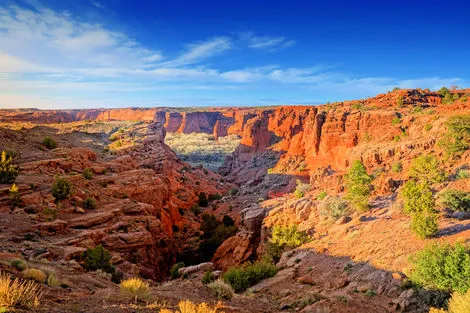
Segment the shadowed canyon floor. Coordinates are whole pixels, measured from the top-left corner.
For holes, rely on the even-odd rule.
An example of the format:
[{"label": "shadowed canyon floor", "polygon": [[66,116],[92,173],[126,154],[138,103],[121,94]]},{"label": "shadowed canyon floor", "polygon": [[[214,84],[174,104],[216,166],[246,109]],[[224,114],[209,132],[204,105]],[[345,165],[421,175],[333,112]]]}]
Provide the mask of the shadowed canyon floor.
[{"label": "shadowed canyon floor", "polygon": [[[8,151],[19,170],[15,183],[18,189],[17,203],[12,204],[12,183],[0,184],[0,270],[14,277],[27,278],[25,269],[38,269],[48,275],[40,283],[44,291],[41,304],[32,310],[40,312],[157,312],[166,307],[174,308],[180,300],[219,304],[222,312],[428,312],[430,307],[442,305],[445,294],[411,285],[407,277],[412,268],[409,257],[431,243],[470,243],[470,216],[466,210],[457,210],[436,201],[438,228],[431,238],[421,240],[412,230],[410,215],[404,212],[401,191],[412,178],[413,163],[419,156],[433,155],[446,177],[431,186],[436,200],[447,190],[470,192],[470,151],[466,149],[454,157],[448,155],[443,144],[449,134],[449,122],[453,117],[470,114],[469,90],[450,90],[456,100],[445,104],[441,94],[425,90],[398,90],[369,99],[316,106],[286,106],[270,108],[214,108],[198,111],[166,108],[50,111],[28,110],[0,110],[0,150]],[[278,274],[261,281],[230,299],[220,299],[214,291],[201,282],[207,268],[196,268],[176,279],[168,280],[172,265],[181,261],[188,265],[210,262],[216,276],[231,267],[258,260],[269,254],[271,236],[275,227],[288,227],[293,224],[309,238],[297,247],[283,252],[277,263]],[[110,265],[125,278],[140,277],[151,284],[146,296],[138,301],[126,299],[110,273],[91,270],[85,259],[88,250],[100,245],[110,252]],[[359,159],[371,177],[368,209],[358,212],[347,200],[347,172]],[[219,220],[235,221],[225,228],[203,229],[209,213]],[[54,186],[61,178],[71,184],[68,194],[60,199],[53,195]],[[214,145],[198,148],[199,139]],[[339,203],[338,210],[332,213],[329,203]],[[217,156],[213,159],[205,159],[213,148]],[[55,142],[55,147],[46,145],[47,136]],[[180,159],[186,153],[191,155],[187,163]],[[216,232],[213,237],[204,236],[211,231]],[[57,283],[49,282],[52,274]]]}]

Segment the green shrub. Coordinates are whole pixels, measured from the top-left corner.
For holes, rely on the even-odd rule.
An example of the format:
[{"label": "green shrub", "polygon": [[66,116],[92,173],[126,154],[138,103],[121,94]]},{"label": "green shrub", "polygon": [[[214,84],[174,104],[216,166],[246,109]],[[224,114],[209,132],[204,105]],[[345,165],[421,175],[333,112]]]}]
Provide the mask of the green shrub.
[{"label": "green shrub", "polygon": [[83,201],[82,206],[85,209],[93,210],[97,208],[96,200],[92,198],[87,198]]},{"label": "green shrub", "polygon": [[439,89],[438,93],[443,97],[448,94],[450,93],[449,89],[445,87],[441,87],[443,88]]},{"label": "green shrub", "polygon": [[218,278],[218,280],[212,282],[208,284],[208,288],[215,292],[216,295],[218,299],[229,300],[233,298],[234,293],[232,288],[222,280]]},{"label": "green shrub", "polygon": [[215,279],[213,274],[212,271],[206,271],[203,276],[202,281],[203,284],[206,285],[214,281],[214,279]]},{"label": "green shrub", "polygon": [[445,150],[448,155],[453,156],[460,155],[470,147],[470,115],[457,115],[450,118],[446,123],[447,131],[443,139],[437,143]]},{"label": "green shrub", "polygon": [[434,244],[429,246],[415,254],[410,260],[413,266],[413,268],[409,276],[412,281],[419,286],[449,292],[457,291],[463,293],[470,289],[470,252],[468,247],[460,243],[453,246],[446,244]]},{"label": "green shrub", "polygon": [[426,132],[428,132],[432,129],[432,125],[430,124],[426,124],[424,128]]},{"label": "green shrub", "polygon": [[461,169],[456,173],[456,180],[461,179],[465,179],[470,178],[470,172],[469,170]]},{"label": "green shrub", "polygon": [[319,193],[316,197],[317,200],[322,200],[327,197],[327,193],[324,191],[323,191]]},{"label": "green shrub", "polygon": [[71,194],[72,190],[72,184],[68,181],[64,179],[60,178],[57,178],[52,185],[51,188],[52,195],[58,200],[61,200],[66,198]]},{"label": "green shrub", "polygon": [[13,183],[18,175],[18,167],[13,164],[13,159],[10,155],[9,157],[6,151],[2,151],[0,162],[0,184],[3,183]]},{"label": "green shrub", "polygon": [[42,143],[46,148],[52,150],[50,149],[55,149],[57,146],[57,144],[55,140],[50,137],[45,137]]},{"label": "green shrub", "polygon": [[442,101],[443,104],[452,104],[454,101],[453,97],[451,93],[447,93],[444,97]]},{"label": "green shrub", "polygon": [[228,215],[224,215],[222,219],[222,223],[226,226],[234,226],[235,224],[234,220],[229,216]]},{"label": "green shrub", "polygon": [[411,216],[411,229],[419,238],[423,239],[433,237],[438,231],[438,218],[437,214],[433,213],[425,212],[414,212]]},{"label": "green shrub", "polygon": [[366,169],[362,162],[356,159],[353,163],[345,177],[347,186],[347,198],[355,209],[360,212],[364,212],[369,209],[368,198],[370,195],[370,191],[371,187],[372,177],[368,174]]},{"label": "green shrub", "polygon": [[9,202],[10,206],[14,209],[16,207],[20,205],[21,201],[21,197],[17,186],[15,185],[17,184],[13,184],[9,189]]},{"label": "green shrub", "polygon": [[439,204],[449,209],[456,211],[466,211],[464,212],[470,211],[470,192],[465,192],[460,190],[454,189],[449,189],[444,191],[439,194],[438,199]]},{"label": "green shrub", "polygon": [[305,193],[310,189],[310,185],[308,184],[303,183],[298,179],[297,178],[296,185],[296,189],[294,192],[294,196],[298,199],[304,197]]},{"label": "green shrub", "polygon": [[219,200],[223,197],[219,194],[217,193],[215,194],[210,194],[208,198],[208,201],[211,202],[215,200]]},{"label": "green shrub", "polygon": [[405,97],[401,96],[397,99],[397,105],[400,109],[401,108],[404,106],[404,98]]},{"label": "green shrub", "polygon": [[238,189],[236,188],[234,188],[230,190],[230,195],[234,196],[234,195],[238,194]]},{"label": "green shrub", "polygon": [[310,239],[304,231],[299,231],[297,224],[293,224],[286,227],[284,226],[274,225],[272,229],[271,237],[270,241],[273,243],[283,247],[294,248],[298,247],[307,242]]},{"label": "green shrub", "polygon": [[112,282],[116,284],[120,284],[122,281],[124,277],[124,273],[120,271],[115,271],[112,273],[111,280]]},{"label": "green shrub", "polygon": [[224,281],[231,286],[233,290],[237,293],[243,292],[244,291],[251,286],[264,279],[274,276],[278,270],[274,264],[264,261],[260,261],[253,264],[246,264],[239,267],[233,267],[227,270],[227,271],[223,276]]},{"label": "green shrub", "polygon": [[393,164],[392,165],[392,169],[391,167],[392,172],[396,173],[400,173],[402,170],[402,164],[401,162],[397,162]]},{"label": "green shrub", "polygon": [[442,182],[446,179],[446,175],[444,171],[440,169],[440,163],[434,156],[430,155],[422,155],[413,160],[412,164],[410,169],[409,176],[419,181],[424,181],[430,184],[435,183]]},{"label": "green shrub", "polygon": [[87,249],[85,256],[85,270],[90,271],[102,270],[111,274],[114,270],[114,268],[110,262],[111,258],[110,252],[101,246],[103,245],[99,245],[92,249]]},{"label": "green shrub", "polygon": [[82,173],[85,179],[90,180],[93,178],[93,170],[90,168],[85,168]]},{"label": "green shrub", "polygon": [[344,216],[346,216],[350,214],[350,209],[346,201],[339,197],[330,197],[324,201],[319,205],[320,213],[321,214],[326,216],[330,219],[334,221],[338,220],[339,219]]},{"label": "green shrub", "polygon": [[28,266],[28,264],[25,260],[18,258],[14,258],[9,260],[9,264],[16,269],[20,271],[21,271],[25,270]]},{"label": "green shrub", "polygon": [[202,192],[200,194],[199,192],[198,199],[199,197],[198,203],[200,207],[207,207],[209,202],[207,198],[207,197],[206,193]]},{"label": "green shrub", "polygon": [[397,125],[401,123],[401,119],[399,117],[395,117],[391,120],[393,121],[391,122],[393,126]]},{"label": "green shrub", "polygon": [[435,200],[432,191],[429,186],[427,182],[420,182],[418,183],[413,180],[408,180],[404,185],[400,192],[400,196],[404,199],[404,212],[408,214],[416,212],[427,212],[431,213],[434,212],[435,204]]},{"label": "green shrub", "polygon": [[43,283],[46,281],[47,277],[47,276],[42,270],[34,268],[28,268],[22,272],[24,277],[30,279]]},{"label": "green shrub", "polygon": [[178,262],[171,267],[170,272],[170,278],[173,279],[179,278],[179,269],[185,267],[185,263],[181,262]]}]

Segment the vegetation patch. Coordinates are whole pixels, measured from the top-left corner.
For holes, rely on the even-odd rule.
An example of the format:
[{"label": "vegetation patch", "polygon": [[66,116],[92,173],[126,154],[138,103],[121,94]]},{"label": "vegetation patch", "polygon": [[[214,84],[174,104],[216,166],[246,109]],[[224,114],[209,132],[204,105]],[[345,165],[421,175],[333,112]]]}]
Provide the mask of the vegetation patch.
[{"label": "vegetation patch", "polygon": [[13,164],[13,157],[6,152],[8,151],[2,151],[1,157],[0,160],[0,183],[13,183],[16,179],[19,173],[18,171],[18,167]]},{"label": "vegetation patch", "polygon": [[278,269],[274,264],[264,261],[259,261],[252,264],[245,264],[239,267],[233,267],[228,270],[223,276],[224,281],[231,286],[236,293],[239,293],[244,291],[251,286],[255,285],[258,282],[266,278],[273,277],[277,273]]},{"label": "vegetation patch", "polygon": [[17,278],[13,280],[8,274],[0,273],[0,311],[7,312],[11,310],[20,309],[32,310],[34,308],[39,306],[43,293],[40,285],[32,281],[24,281]]},{"label": "vegetation patch", "polygon": [[368,174],[366,169],[364,165],[361,161],[357,160],[353,162],[353,163],[346,176],[347,192],[347,198],[355,209],[359,212],[366,212],[369,208],[368,200],[371,192],[371,188],[372,177]]}]

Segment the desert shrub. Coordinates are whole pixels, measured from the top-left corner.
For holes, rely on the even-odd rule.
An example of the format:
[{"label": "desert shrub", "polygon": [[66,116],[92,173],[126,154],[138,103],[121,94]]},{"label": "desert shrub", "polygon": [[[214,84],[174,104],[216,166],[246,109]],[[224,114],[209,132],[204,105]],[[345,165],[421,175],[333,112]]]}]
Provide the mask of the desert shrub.
[{"label": "desert shrub", "polygon": [[425,130],[425,131],[429,132],[432,128],[432,125],[430,124],[426,124],[424,128]]},{"label": "desert shrub", "polygon": [[28,266],[28,264],[25,260],[18,258],[14,258],[9,260],[9,264],[16,269],[20,271],[21,271],[25,270]]},{"label": "desert shrub", "polygon": [[404,98],[405,97],[401,96],[397,99],[397,105],[400,109],[401,108],[404,106]]},{"label": "desert shrub", "polygon": [[85,179],[90,180],[93,178],[93,170],[90,168],[85,168],[82,173]]},{"label": "desert shrub", "polygon": [[52,208],[46,207],[42,210],[42,215],[49,221],[50,221],[54,220],[57,216],[57,210]]},{"label": "desert shrub", "polygon": [[222,223],[226,226],[231,227],[229,226],[234,226],[235,222],[234,221],[230,216],[226,215],[224,215],[222,219]]},{"label": "desert shrub", "polygon": [[85,256],[85,270],[90,271],[102,270],[109,273],[113,272],[114,268],[110,262],[111,258],[111,255],[109,251],[105,249],[102,245],[98,245],[92,249],[87,249]]},{"label": "desert shrub", "polygon": [[465,292],[467,293],[460,293],[458,292],[454,293],[448,303],[448,309],[449,313],[466,313],[470,312],[470,291]]},{"label": "desert shrub", "polygon": [[249,287],[266,278],[272,277],[276,274],[278,270],[274,264],[264,261],[260,261],[252,264],[245,264],[239,267],[233,267],[227,270],[227,271],[223,276],[224,281],[232,287],[234,291],[238,293],[245,291]]},{"label": "desert shrub", "polygon": [[411,229],[416,235],[422,239],[429,238],[435,235],[438,231],[438,218],[437,214],[433,213],[425,212],[416,212],[411,214]]},{"label": "desert shrub", "polygon": [[50,137],[45,137],[42,142],[43,145],[48,149],[55,149],[57,146],[57,144],[55,140]]},{"label": "desert shrub", "polygon": [[399,117],[395,117],[391,120],[393,121],[391,122],[393,126],[397,125],[401,123],[401,119]]},{"label": "desert shrub", "polygon": [[454,101],[453,95],[451,93],[447,93],[444,97],[442,101],[443,104],[452,104]]},{"label": "desert shrub", "polygon": [[214,307],[212,307],[205,303],[196,304],[188,300],[184,300],[179,302],[178,307],[179,311],[174,311],[167,309],[162,309],[158,312],[161,313],[215,313],[219,312],[220,313],[224,313],[219,311],[218,310],[218,305]]},{"label": "desert shrub", "polygon": [[64,179],[60,178],[56,178],[56,179],[52,185],[51,188],[52,195],[58,200],[61,200],[66,198],[71,194],[72,190],[72,184],[68,181]]},{"label": "desert shrub", "polygon": [[233,188],[229,191],[230,195],[234,196],[234,195],[238,194],[238,190],[239,191],[237,188]]},{"label": "desert shrub", "polygon": [[449,209],[456,211],[470,211],[470,192],[465,192],[460,190],[454,189],[449,189],[442,192],[438,195],[438,203],[443,206]]},{"label": "desert shrub", "polygon": [[309,239],[307,235],[304,231],[299,231],[296,223],[291,225],[287,226],[274,225],[272,229],[271,237],[270,241],[273,243],[283,247],[294,248],[298,247],[307,242]]},{"label": "desert shrub", "polygon": [[441,87],[443,88],[439,89],[438,93],[443,97],[451,92],[450,91],[448,88],[444,87]]},{"label": "desert shrub", "polygon": [[111,277],[111,281],[116,284],[120,284],[122,281],[124,277],[124,273],[120,271],[117,270],[113,272]]},{"label": "desert shrub", "polygon": [[329,197],[319,205],[320,212],[321,214],[326,216],[332,220],[335,221],[339,219],[344,216],[346,216],[350,214],[350,209],[346,201],[339,197]]},{"label": "desert shrub", "polygon": [[410,169],[409,176],[419,181],[424,181],[430,184],[444,181],[446,179],[446,175],[444,171],[440,169],[440,163],[434,156],[430,155],[422,155],[413,160]]},{"label": "desert shrub", "polygon": [[297,184],[296,189],[294,192],[295,197],[298,199],[304,197],[305,193],[309,190],[310,186],[311,185],[303,183],[299,180],[297,180],[296,183]]},{"label": "desert shrub", "polygon": [[470,172],[469,170],[461,169],[456,173],[456,175],[455,179],[457,180],[461,179],[465,179],[470,178]]},{"label": "desert shrub", "polygon": [[201,210],[199,206],[195,205],[190,208],[190,209],[192,213],[196,216],[198,216],[201,212]]},{"label": "desert shrub", "polygon": [[207,198],[207,197],[206,193],[202,192],[198,195],[199,200],[198,201],[198,205],[201,207],[207,207],[209,202]]},{"label": "desert shrub", "polygon": [[55,273],[52,272],[47,275],[47,277],[46,282],[48,286],[53,287],[57,287],[61,285],[61,283],[59,279],[58,278]]},{"label": "desert shrub", "polygon": [[323,191],[319,193],[316,197],[317,200],[322,200],[327,197],[327,195],[326,191]]},{"label": "desert shrub", "polygon": [[396,173],[400,173],[402,170],[402,164],[401,162],[397,162],[391,165],[393,166],[391,168],[392,172]]},{"label": "desert shrub", "polygon": [[429,186],[427,182],[417,182],[413,180],[410,180],[405,183],[400,192],[400,196],[404,199],[404,212],[409,214],[415,212],[434,212],[435,204],[435,200],[432,191]]},{"label": "desert shrub", "polygon": [[357,160],[353,162],[353,163],[346,176],[347,192],[347,198],[355,209],[360,212],[366,211],[369,207],[368,202],[368,198],[370,193],[372,178],[367,172],[366,168],[361,161]]},{"label": "desert shrub", "polygon": [[269,241],[266,244],[266,249],[265,254],[264,254],[262,259],[268,262],[270,262],[276,264],[280,259],[282,255],[282,253],[286,251],[286,247]]},{"label": "desert shrub", "polygon": [[96,200],[92,198],[87,198],[83,201],[82,206],[84,209],[88,209],[93,210],[97,208]]},{"label": "desert shrub", "polygon": [[217,193],[215,194],[210,194],[208,197],[208,201],[211,202],[215,200],[219,200],[223,197],[219,194]]},{"label": "desert shrub", "polygon": [[13,280],[8,274],[0,273],[0,311],[6,312],[17,309],[32,309],[39,306],[42,295],[43,295],[41,286],[33,281],[23,281],[17,278]]},{"label": "desert shrub", "polygon": [[19,191],[17,186],[15,185],[17,184],[13,184],[9,189],[9,203],[12,208],[14,208],[20,205],[21,201],[21,199]]},{"label": "desert shrub", "polygon": [[457,115],[450,118],[446,121],[447,131],[443,138],[438,143],[446,152],[450,156],[460,155],[470,147],[470,115]]},{"label": "desert shrub", "polygon": [[8,156],[6,151],[2,151],[1,157],[0,160],[0,183],[13,183],[18,175],[18,167],[13,164],[13,158],[10,156]]},{"label": "desert shrub", "polygon": [[204,285],[206,285],[210,283],[215,279],[213,274],[211,270],[210,272],[209,270],[205,272],[202,278],[202,280],[201,280]]},{"label": "desert shrub", "polygon": [[23,271],[24,278],[25,277],[42,283],[46,281],[47,277],[47,276],[42,270],[34,268],[29,268]]},{"label": "desert shrub", "polygon": [[410,258],[413,267],[409,276],[412,281],[419,286],[448,292],[452,292],[456,291],[462,293],[467,292],[470,288],[470,252],[468,247],[460,243],[458,243],[452,246],[448,244],[436,244],[428,246],[424,249],[420,251]]},{"label": "desert shrub", "polygon": [[185,263],[181,262],[180,262],[173,265],[170,270],[170,277],[171,279],[175,279],[179,277],[179,269],[185,267]]},{"label": "desert shrub", "polygon": [[234,292],[232,288],[222,280],[218,278],[218,280],[212,282],[208,284],[208,288],[212,290],[216,295],[218,299],[229,300],[233,298]]},{"label": "desert shrub", "polygon": [[138,300],[142,300],[148,297],[150,288],[149,284],[143,281],[139,278],[131,278],[123,281],[119,284],[120,290],[123,295],[131,297],[136,303]]}]

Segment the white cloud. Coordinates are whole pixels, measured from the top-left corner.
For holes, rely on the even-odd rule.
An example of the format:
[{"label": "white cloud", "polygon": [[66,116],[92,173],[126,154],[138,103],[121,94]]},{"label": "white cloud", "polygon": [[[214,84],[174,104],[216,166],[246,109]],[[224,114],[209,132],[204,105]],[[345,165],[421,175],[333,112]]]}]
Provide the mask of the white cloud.
[{"label": "white cloud", "polygon": [[162,66],[171,67],[175,67],[196,64],[208,58],[219,54],[230,49],[232,45],[231,39],[227,37],[216,37],[209,40],[195,44],[188,45],[186,51],[175,59],[161,64]]},{"label": "white cloud", "polygon": [[277,37],[265,36],[257,36],[252,33],[242,33],[241,36],[242,40],[247,41],[250,48],[257,49],[263,49],[272,51],[278,49],[290,47],[294,46],[297,42],[294,40],[290,40],[286,38],[281,36]]}]

